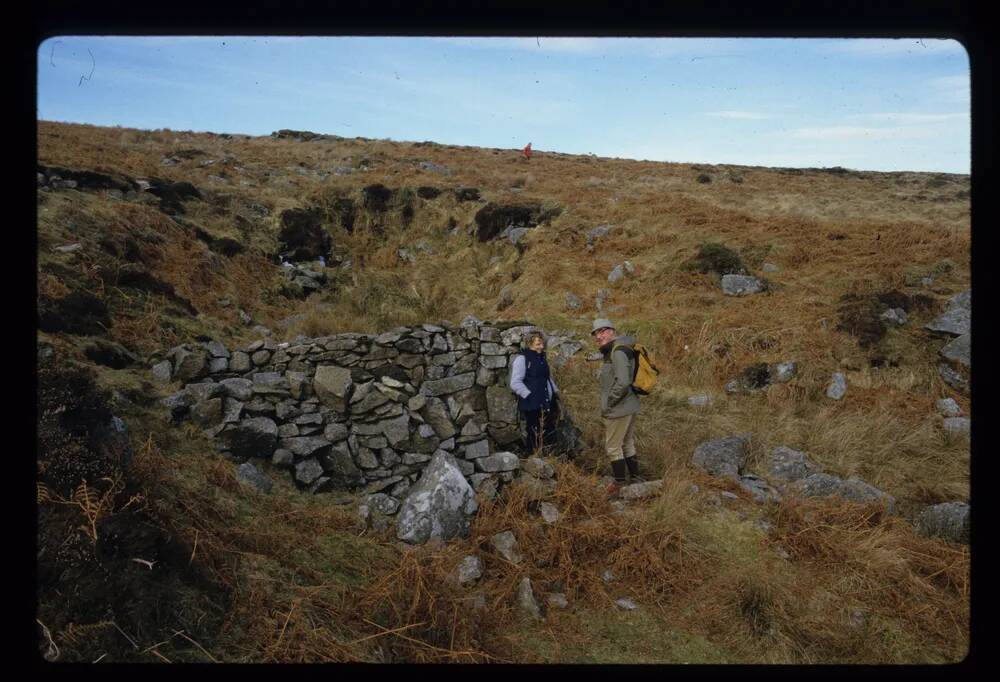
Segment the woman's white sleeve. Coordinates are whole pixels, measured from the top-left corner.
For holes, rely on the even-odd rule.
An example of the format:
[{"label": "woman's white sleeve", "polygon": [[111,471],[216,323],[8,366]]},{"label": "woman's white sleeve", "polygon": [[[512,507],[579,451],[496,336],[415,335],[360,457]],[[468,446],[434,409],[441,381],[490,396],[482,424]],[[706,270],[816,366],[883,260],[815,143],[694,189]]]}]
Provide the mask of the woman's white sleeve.
[{"label": "woman's white sleeve", "polygon": [[517,355],[513,361],[510,385],[511,390],[522,398],[527,398],[531,393],[523,381],[525,374],[525,361],[523,355]]}]

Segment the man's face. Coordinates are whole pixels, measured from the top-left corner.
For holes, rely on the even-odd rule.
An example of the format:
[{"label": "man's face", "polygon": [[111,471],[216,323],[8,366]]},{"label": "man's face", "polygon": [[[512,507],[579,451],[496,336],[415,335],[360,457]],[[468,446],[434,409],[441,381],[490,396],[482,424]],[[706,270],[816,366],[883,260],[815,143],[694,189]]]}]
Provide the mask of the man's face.
[{"label": "man's face", "polygon": [[599,330],[593,334],[593,337],[597,346],[600,347],[604,345],[614,338],[614,330],[606,327]]}]

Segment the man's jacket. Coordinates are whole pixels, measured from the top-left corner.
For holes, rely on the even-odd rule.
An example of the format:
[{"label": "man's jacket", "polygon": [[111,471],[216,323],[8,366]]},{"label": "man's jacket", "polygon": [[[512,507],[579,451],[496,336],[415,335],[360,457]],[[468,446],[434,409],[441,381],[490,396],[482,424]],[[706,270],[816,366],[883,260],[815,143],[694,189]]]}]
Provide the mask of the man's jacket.
[{"label": "man's jacket", "polygon": [[602,417],[616,418],[638,413],[640,409],[640,400],[631,388],[633,376],[633,368],[630,359],[626,353],[620,350],[612,352],[612,349],[616,344],[630,346],[636,342],[633,336],[621,336],[599,348],[604,357],[600,373],[600,406]]}]

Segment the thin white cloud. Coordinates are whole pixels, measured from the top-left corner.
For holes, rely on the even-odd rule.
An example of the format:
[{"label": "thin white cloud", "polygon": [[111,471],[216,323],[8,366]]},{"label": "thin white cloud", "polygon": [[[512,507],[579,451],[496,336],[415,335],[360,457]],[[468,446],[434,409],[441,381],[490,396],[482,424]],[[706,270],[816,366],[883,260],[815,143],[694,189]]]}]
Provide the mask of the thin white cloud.
[{"label": "thin white cloud", "polygon": [[745,111],[722,111],[708,112],[707,116],[718,118],[740,120],[761,120],[771,118],[769,114],[759,112]]},{"label": "thin white cloud", "polygon": [[789,130],[782,133],[796,139],[817,140],[865,140],[869,141],[893,139],[914,139],[932,137],[941,133],[936,128],[913,126],[884,127],[838,126],[829,126],[827,127],[802,127]]},{"label": "thin white cloud", "polygon": [[846,117],[849,119],[879,121],[898,124],[918,124],[939,123],[949,121],[969,119],[969,112],[941,113],[904,113],[876,112],[878,113],[855,114]]}]

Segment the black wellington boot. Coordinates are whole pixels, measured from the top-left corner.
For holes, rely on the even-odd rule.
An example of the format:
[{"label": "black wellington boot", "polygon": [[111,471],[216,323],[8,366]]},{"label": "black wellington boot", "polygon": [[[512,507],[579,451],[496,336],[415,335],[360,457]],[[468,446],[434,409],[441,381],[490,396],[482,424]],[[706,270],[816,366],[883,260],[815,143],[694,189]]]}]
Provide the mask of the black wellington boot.
[{"label": "black wellington boot", "polygon": [[622,485],[626,484],[626,474],[627,468],[624,460],[615,460],[611,462],[612,472],[615,480],[607,486],[607,492],[609,496],[616,496]]},{"label": "black wellington boot", "polygon": [[631,478],[632,482],[642,482],[645,481],[639,471],[639,466],[637,457],[627,457],[623,460],[626,464],[630,478]]}]

